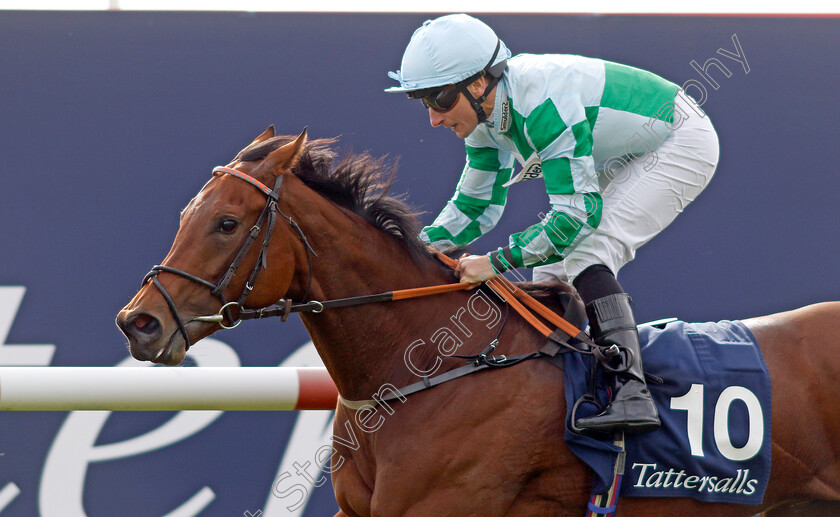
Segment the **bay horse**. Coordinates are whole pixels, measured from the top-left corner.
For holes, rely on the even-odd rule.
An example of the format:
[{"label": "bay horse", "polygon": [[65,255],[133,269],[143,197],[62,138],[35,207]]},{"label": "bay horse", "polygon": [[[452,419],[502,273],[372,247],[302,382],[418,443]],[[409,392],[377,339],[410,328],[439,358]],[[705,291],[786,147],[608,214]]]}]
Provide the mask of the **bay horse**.
[{"label": "bay horse", "polygon": [[[343,400],[375,400],[386,388],[416,383],[419,375],[446,372],[465,362],[454,354],[478,354],[495,339],[502,354],[521,354],[540,349],[546,338],[512,311],[508,317],[499,298],[491,302],[484,287],[421,298],[321,309],[312,300],[328,300],[457,282],[451,270],[417,240],[418,222],[406,204],[383,186],[383,162],[365,153],[348,156],[335,166],[331,140],[307,141],[305,130],[299,137],[275,136],[272,125],[224,167],[218,169],[182,212],[179,231],[165,260],[150,273],[133,299],[118,313],[117,320],[134,358],[172,365],[181,363],[189,346],[224,326],[232,326],[243,312],[270,306],[282,298],[312,309],[299,314]],[[329,468],[341,516],[582,516],[591,484],[591,472],[564,446],[563,372],[542,359],[508,368],[473,374],[376,407],[359,410],[337,405]],[[840,412],[832,410],[840,367],[840,302],[829,302],[744,321],[759,341],[772,379],[772,471],[762,507],[699,502],[692,499],[620,498],[618,516],[750,516],[768,509],[776,515],[840,515]],[[556,296],[543,284],[541,298],[573,319],[582,307],[567,285]]]}]

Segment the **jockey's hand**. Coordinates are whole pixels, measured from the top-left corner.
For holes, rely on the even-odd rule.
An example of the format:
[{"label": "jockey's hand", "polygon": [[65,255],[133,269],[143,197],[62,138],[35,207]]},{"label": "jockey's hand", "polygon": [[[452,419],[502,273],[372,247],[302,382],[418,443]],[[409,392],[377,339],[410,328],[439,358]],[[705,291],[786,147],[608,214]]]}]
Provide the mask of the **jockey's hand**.
[{"label": "jockey's hand", "polygon": [[478,283],[490,280],[497,276],[492,267],[488,255],[471,255],[465,254],[460,257],[458,265],[455,270],[456,274],[460,279],[461,282],[471,283]]}]

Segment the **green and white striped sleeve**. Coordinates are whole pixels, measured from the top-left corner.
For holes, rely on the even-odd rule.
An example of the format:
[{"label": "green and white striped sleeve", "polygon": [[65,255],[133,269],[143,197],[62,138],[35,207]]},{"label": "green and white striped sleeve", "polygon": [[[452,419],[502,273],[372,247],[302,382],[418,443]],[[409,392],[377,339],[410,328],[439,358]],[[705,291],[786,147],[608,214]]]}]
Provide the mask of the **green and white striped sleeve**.
[{"label": "green and white striped sleeve", "polygon": [[524,115],[511,108],[512,124],[508,134],[526,161],[536,153],[539,159],[551,208],[546,214],[538,214],[541,220],[524,231],[511,235],[508,246],[490,253],[490,258],[498,272],[518,267],[531,267],[553,263],[562,260],[564,256],[599,225],[602,211],[602,200],[594,168],[591,127],[597,115],[598,107],[586,108],[576,99],[562,98],[556,101],[549,97]]},{"label": "green and white striped sleeve", "polygon": [[498,222],[503,212],[506,201],[508,188],[503,185],[509,181],[513,167],[513,156],[507,152],[493,147],[472,147],[466,146],[467,160],[454,194],[442,211],[430,226],[426,226],[420,233],[420,239],[439,249],[469,244],[492,229]]}]

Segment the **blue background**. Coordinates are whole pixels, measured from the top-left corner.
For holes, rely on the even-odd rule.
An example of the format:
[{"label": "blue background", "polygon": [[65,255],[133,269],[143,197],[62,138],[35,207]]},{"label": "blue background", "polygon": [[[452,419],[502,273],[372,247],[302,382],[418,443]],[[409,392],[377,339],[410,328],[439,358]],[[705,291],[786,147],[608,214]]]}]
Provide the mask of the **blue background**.
[{"label": "blue background", "polygon": [[[178,213],[207,180],[214,165],[224,164],[271,123],[282,133],[296,133],[308,125],[311,138],[340,136],[340,147],[400,159],[394,191],[406,193],[427,224],[450,197],[463,163],[463,143],[444,129],[431,128],[421,104],[383,92],[413,30],[432,15],[85,12],[0,12],[0,285],[24,285],[27,291],[6,343],[54,343],[57,347],[51,365],[113,366],[127,356],[124,339],[113,324],[115,314],[136,291],[144,274],[165,256],[177,228]],[[721,161],[711,185],[669,228],[642,249],[618,277],[634,298],[639,321],[671,316],[692,321],[745,318],[836,298],[840,277],[837,270],[840,175],[836,174],[840,25],[838,18],[504,15],[479,16],[493,27],[513,52],[565,52],[603,58],[649,69],[679,84],[701,77],[689,64],[717,57],[733,74],[728,78],[712,71],[720,87],[709,91],[704,107],[719,132]],[[296,415],[229,413],[193,439],[163,450],[90,468],[84,500],[89,515],[157,516],[166,513],[203,485],[212,485],[217,495],[205,515],[239,515],[259,508],[266,498]],[[44,457],[66,413],[32,413],[0,415],[0,487],[13,480],[22,490],[1,515],[35,516],[38,484]],[[252,322],[218,337],[236,349],[244,365],[276,365],[308,339],[298,319],[288,323]],[[539,179],[513,187],[503,223],[472,248],[481,253],[506,243],[508,235],[534,223],[548,201]],[[99,438],[105,443],[145,432],[171,415],[153,413],[117,415]],[[318,490],[305,515],[332,515],[336,507],[328,486]],[[737,34],[751,70],[715,53],[719,48],[734,51],[731,35]],[[316,451],[299,451],[308,460]]]}]

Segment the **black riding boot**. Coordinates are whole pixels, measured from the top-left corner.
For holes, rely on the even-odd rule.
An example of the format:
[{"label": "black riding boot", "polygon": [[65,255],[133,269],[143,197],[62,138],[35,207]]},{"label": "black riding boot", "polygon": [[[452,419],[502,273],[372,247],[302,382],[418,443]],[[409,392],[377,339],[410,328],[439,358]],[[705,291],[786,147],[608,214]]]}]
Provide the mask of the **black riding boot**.
[{"label": "black riding boot", "polygon": [[616,374],[615,382],[616,388],[612,401],[602,413],[577,420],[577,426],[582,429],[600,432],[623,430],[630,433],[641,433],[653,431],[660,427],[658,413],[645,382],[638,334],[635,319],[631,308],[629,295],[623,293],[606,296],[595,300],[586,306],[587,314],[589,318],[592,337],[599,346],[617,345],[628,349],[631,354],[620,354],[620,368],[625,368],[628,356],[631,363],[625,372]]}]

